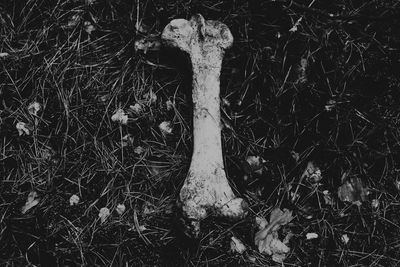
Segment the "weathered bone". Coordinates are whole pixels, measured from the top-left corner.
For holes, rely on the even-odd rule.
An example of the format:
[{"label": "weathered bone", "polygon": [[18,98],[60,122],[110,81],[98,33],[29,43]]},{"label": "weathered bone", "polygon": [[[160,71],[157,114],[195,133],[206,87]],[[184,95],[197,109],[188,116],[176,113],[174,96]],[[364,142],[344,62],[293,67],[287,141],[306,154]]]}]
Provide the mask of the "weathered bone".
[{"label": "weathered bone", "polygon": [[226,25],[217,21],[206,20],[200,15],[194,15],[190,21],[183,19],[174,19],[165,28],[161,37],[164,43],[169,46],[176,47],[188,53],[191,59],[193,71],[193,88],[192,95],[194,106],[193,130],[194,142],[192,159],[188,175],[180,192],[183,214],[189,222],[187,232],[192,236],[198,237],[200,229],[200,221],[206,217],[210,211],[215,215],[232,219],[240,219],[246,215],[247,203],[242,199],[236,197],[229,185],[224,168],[221,139],[220,102],[220,73],[224,50],[230,47],[233,42],[233,36]]}]

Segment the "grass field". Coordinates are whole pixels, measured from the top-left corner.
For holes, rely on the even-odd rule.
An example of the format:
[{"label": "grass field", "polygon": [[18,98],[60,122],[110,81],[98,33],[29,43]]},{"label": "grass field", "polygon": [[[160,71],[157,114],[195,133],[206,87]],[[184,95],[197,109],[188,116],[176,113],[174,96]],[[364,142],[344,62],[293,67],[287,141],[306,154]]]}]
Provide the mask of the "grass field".
[{"label": "grass field", "polygon": [[[83,0],[0,0],[0,266],[282,266],[267,255],[259,253],[254,243],[256,217],[268,218],[274,207],[285,208],[293,212],[294,219],[282,228],[280,234],[291,233],[290,248],[283,266],[400,266],[400,2],[396,0],[278,1]],[[210,217],[202,223],[202,236],[197,240],[188,239],[182,234],[177,200],[190,163],[192,144],[191,66],[188,56],[176,50],[164,48],[146,51],[135,51],[135,41],[157,37],[169,21],[175,18],[188,18],[195,13],[227,24],[235,39],[233,47],[225,53],[221,78],[224,158],[227,173],[233,189],[249,203],[249,215],[243,221],[231,222]],[[262,173],[252,171],[246,161],[250,155],[263,158]],[[322,173],[317,180],[302,176],[310,161]],[[232,236],[241,240],[247,249],[242,255],[229,249]],[[113,117],[120,108],[125,112],[120,122]],[[108,217],[100,218],[98,213],[106,207],[110,212]],[[307,233],[316,233],[318,238],[306,239]],[[162,122],[173,130],[159,128]],[[341,184],[348,186],[338,195]],[[351,200],[344,202],[343,194]]]}]

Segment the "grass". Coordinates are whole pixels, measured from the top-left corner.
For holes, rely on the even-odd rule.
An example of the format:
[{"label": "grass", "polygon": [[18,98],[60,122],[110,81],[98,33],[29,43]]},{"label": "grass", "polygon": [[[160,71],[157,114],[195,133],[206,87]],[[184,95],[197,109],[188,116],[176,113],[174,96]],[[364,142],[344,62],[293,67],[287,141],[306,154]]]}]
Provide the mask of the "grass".
[{"label": "grass", "polygon": [[[294,233],[284,266],[400,266],[400,189],[400,126],[399,29],[400,5],[399,1],[244,1],[74,0],[67,1],[28,0],[24,1],[1,1],[0,6],[0,54],[0,84],[0,266],[275,266],[270,256],[258,253],[254,244],[255,216],[268,217],[273,207],[289,208],[296,217],[284,230]],[[175,202],[189,166],[191,154],[191,80],[190,63],[186,55],[170,49],[135,53],[134,44],[137,39],[159,34],[169,21],[179,17],[188,18],[198,11],[206,18],[220,20],[229,26],[235,39],[234,47],[225,54],[221,78],[224,152],[226,169],[233,187],[251,204],[248,218],[234,223],[210,218],[204,221],[200,240],[187,240],[180,231],[179,210]],[[339,200],[336,193],[343,180],[360,178],[370,191],[360,206]],[[300,178],[310,160],[320,167],[323,177],[319,185]],[[243,164],[247,156],[261,156],[265,161],[262,175],[247,173]],[[130,110],[128,124],[122,125],[110,120],[119,107],[127,111],[136,103],[141,103],[143,109],[139,115]],[[243,255],[229,252],[231,236],[239,237],[248,248]],[[21,209],[31,191],[37,192],[41,201],[23,215]],[[163,134],[157,126],[164,121],[172,122],[173,134]],[[15,125],[19,122],[26,122],[31,134],[19,135]],[[110,208],[111,214],[103,224],[97,215],[102,207]],[[43,107],[35,116],[29,113],[28,106],[36,101]],[[81,198],[78,204],[70,207],[69,198],[75,194]],[[125,213],[118,215],[114,209],[122,202],[126,207]],[[313,232],[318,233],[318,239],[307,240],[304,235]],[[331,194],[332,204],[324,201],[325,189]],[[379,200],[379,208],[370,207],[373,199]],[[344,233],[350,238],[347,244],[341,240]],[[292,201],[294,187],[299,196]],[[172,110],[166,103],[169,99],[173,104]]]}]

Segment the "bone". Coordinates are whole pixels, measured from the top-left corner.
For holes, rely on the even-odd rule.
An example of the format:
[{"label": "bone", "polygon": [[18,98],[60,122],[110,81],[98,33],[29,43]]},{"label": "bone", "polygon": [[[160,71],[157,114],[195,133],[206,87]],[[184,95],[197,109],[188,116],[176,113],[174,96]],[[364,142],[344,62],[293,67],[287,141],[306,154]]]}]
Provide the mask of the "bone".
[{"label": "bone", "polygon": [[189,171],[180,193],[183,215],[186,220],[186,234],[193,237],[198,237],[200,233],[200,222],[209,215],[234,219],[241,219],[247,215],[247,203],[241,198],[237,198],[230,187],[224,168],[221,135],[220,94],[220,74],[224,50],[230,47],[233,42],[233,36],[226,25],[218,21],[206,20],[199,14],[192,17],[189,21],[184,19],[174,19],[165,27],[161,37],[165,45],[178,48],[190,55],[193,71],[193,84],[192,97],[194,106],[193,119],[193,152]]}]

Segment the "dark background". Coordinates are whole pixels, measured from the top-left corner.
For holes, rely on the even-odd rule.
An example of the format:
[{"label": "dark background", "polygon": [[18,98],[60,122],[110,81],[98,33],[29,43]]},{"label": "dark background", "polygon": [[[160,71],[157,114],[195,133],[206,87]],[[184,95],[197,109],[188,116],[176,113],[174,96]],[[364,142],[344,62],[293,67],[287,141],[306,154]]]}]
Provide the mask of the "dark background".
[{"label": "dark background", "polygon": [[[399,110],[400,58],[399,1],[155,1],[101,1],[2,1],[0,5],[0,51],[10,54],[0,59],[0,264],[6,266],[24,266],[29,263],[44,266],[112,266],[264,266],[272,263],[270,257],[257,252],[253,241],[255,229],[253,223],[255,215],[267,217],[273,206],[287,207],[297,215],[289,227],[295,235],[290,242],[291,252],[286,260],[289,266],[394,266],[400,262],[399,248],[399,157],[400,123]],[[224,152],[227,173],[237,193],[247,199],[251,207],[250,217],[236,224],[209,218],[203,224],[203,236],[197,241],[187,240],[180,232],[179,211],[176,200],[190,162],[191,150],[191,71],[188,56],[173,49],[143,52],[134,50],[135,41],[152,36],[156,38],[168,22],[175,18],[188,18],[198,12],[208,19],[218,20],[228,25],[235,39],[233,47],[226,52],[221,77]],[[361,207],[344,203],[337,199],[337,187],[352,177],[360,178],[371,193]],[[144,111],[138,116],[131,115],[129,124],[120,126],[109,119],[117,107],[126,109],[138,101],[144,102]],[[313,161],[322,169],[323,179],[319,187],[298,181],[308,161]],[[114,213],[104,225],[98,222],[98,209],[107,206],[112,211],[118,203],[124,203],[128,209],[122,217]],[[262,175],[248,173],[243,163],[248,155],[261,156],[265,161]],[[22,216],[20,210],[32,189],[40,194],[40,204]],[[243,255],[228,252],[231,235],[239,237],[249,248]],[[15,126],[19,120],[33,125],[33,135],[19,136]],[[164,120],[173,122],[173,135],[163,136],[157,126]],[[34,101],[40,102],[43,108],[36,118],[27,112],[27,106]],[[321,199],[323,190],[329,190],[334,200],[334,205],[326,205]],[[78,206],[69,206],[68,198],[77,193],[82,200]],[[300,199],[291,202],[290,189],[300,186]],[[319,232],[320,239],[308,241],[303,237],[309,232]],[[351,242],[345,246],[339,239],[344,232],[351,236]],[[121,138],[128,133],[133,143],[123,148]],[[373,210],[369,204],[372,199],[380,200],[380,210]],[[150,92],[157,94],[157,100],[152,102],[145,96]],[[169,111],[164,103],[169,99],[174,103],[174,109]],[[136,222],[149,229],[139,235]],[[146,149],[140,156],[133,151],[138,145]],[[89,34],[85,22],[90,22],[96,30]],[[301,17],[297,30],[290,30]],[[78,22],[68,24],[76,16]]]}]

